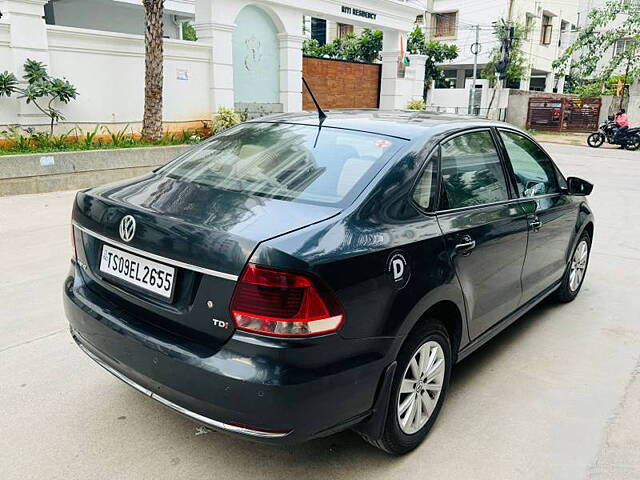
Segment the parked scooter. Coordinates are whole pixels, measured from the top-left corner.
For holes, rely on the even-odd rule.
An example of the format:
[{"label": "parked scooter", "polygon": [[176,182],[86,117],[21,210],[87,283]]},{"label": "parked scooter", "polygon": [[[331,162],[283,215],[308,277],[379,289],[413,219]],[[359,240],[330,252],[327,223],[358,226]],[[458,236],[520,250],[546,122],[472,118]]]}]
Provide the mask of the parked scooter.
[{"label": "parked scooter", "polygon": [[616,129],[618,128],[613,116],[611,114],[606,122],[599,126],[599,131],[590,134],[587,140],[588,145],[593,148],[597,148],[604,144],[605,141],[610,144],[622,145],[626,150],[637,150],[640,146],[640,127],[632,128],[628,129],[620,140],[614,141]]}]

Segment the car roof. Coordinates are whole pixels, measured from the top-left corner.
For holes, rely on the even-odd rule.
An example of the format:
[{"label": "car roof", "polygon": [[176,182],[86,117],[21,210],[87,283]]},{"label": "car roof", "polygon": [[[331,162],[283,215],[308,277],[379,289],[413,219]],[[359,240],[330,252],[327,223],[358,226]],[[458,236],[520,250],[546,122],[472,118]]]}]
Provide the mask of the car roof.
[{"label": "car roof", "polygon": [[[325,127],[342,128],[401,138],[408,140],[426,139],[438,134],[444,134],[469,128],[487,126],[506,126],[507,124],[472,116],[425,112],[421,111],[402,110],[355,109],[357,110],[325,110],[327,116],[322,125]],[[318,126],[320,120],[316,111],[278,114],[251,120],[253,122],[292,123],[296,124]]]}]

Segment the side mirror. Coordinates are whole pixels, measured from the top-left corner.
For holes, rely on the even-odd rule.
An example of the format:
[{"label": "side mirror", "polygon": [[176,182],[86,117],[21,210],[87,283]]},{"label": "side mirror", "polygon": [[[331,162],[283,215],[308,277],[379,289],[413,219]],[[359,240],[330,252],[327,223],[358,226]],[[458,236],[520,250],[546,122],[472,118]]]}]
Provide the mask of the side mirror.
[{"label": "side mirror", "polygon": [[593,188],[593,184],[585,180],[581,179],[577,177],[567,177],[568,193],[571,195],[588,195],[592,192]]}]

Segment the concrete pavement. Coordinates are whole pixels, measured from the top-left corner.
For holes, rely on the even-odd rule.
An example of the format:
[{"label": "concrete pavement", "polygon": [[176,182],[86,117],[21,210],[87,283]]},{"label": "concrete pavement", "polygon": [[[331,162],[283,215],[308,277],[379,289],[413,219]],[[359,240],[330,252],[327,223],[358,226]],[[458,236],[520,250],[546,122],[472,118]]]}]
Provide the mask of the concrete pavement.
[{"label": "concrete pavement", "polygon": [[572,304],[560,305],[547,301],[454,369],[450,394],[438,422],[423,446],[405,457],[392,458],[362,442],[357,435],[347,432],[289,449],[260,445],[203,430],[115,379],[82,354],[70,338],[61,305],[61,285],[69,260],[69,214],[74,193],[66,192],[0,198],[0,477],[7,480],[20,479],[261,478],[346,478],[557,479],[640,479],[640,214],[640,153],[561,145],[547,145],[566,175],[582,176],[597,185],[590,199],[597,221],[592,259],[582,293]]}]

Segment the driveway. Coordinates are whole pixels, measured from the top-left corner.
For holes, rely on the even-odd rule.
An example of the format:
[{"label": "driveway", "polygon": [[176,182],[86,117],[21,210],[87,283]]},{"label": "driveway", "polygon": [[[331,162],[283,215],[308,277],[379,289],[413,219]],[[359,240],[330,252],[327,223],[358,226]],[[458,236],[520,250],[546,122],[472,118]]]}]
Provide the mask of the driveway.
[{"label": "driveway", "polygon": [[74,193],[68,192],[0,198],[0,470],[2,479],[190,479],[377,478],[510,479],[640,479],[640,153],[562,145],[547,145],[565,173],[593,180],[596,189],[589,199],[597,217],[593,253],[584,288],[575,302],[564,306],[547,301],[454,369],[450,393],[441,416],[425,444],[407,456],[394,459],[365,444],[357,435],[347,432],[291,448],[264,446],[204,430],[115,379],[81,353],[70,338],[61,303],[61,283],[70,263],[69,216]]}]

